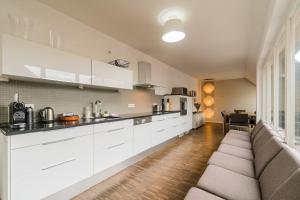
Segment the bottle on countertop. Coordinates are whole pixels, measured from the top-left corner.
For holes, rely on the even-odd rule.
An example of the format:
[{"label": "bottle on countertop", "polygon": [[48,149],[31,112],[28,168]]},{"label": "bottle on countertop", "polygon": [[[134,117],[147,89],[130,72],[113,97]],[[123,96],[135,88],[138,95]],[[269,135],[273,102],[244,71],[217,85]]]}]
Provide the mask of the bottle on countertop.
[{"label": "bottle on countertop", "polygon": [[165,104],[164,99],[162,99],[161,106],[161,111],[164,112],[165,112]]},{"label": "bottle on countertop", "polygon": [[169,112],[170,110],[170,99],[168,98],[166,102],[165,111]]},{"label": "bottle on countertop", "polygon": [[33,124],[34,118],[34,112],[32,107],[26,107],[25,114],[25,118],[26,124],[31,125],[29,124]]}]

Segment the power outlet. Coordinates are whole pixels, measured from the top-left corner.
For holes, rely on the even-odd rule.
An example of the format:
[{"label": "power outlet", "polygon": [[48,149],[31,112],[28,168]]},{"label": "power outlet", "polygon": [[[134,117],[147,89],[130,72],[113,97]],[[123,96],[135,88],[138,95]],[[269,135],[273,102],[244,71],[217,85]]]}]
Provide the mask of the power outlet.
[{"label": "power outlet", "polygon": [[128,108],[135,108],[135,104],[128,104]]}]

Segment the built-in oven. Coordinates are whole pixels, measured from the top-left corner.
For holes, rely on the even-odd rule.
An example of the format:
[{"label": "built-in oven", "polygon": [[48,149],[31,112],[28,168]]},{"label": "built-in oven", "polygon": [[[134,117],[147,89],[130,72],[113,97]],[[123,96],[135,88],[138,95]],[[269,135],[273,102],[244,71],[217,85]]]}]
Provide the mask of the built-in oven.
[{"label": "built-in oven", "polygon": [[180,97],[180,115],[187,115],[187,98],[183,97]]}]

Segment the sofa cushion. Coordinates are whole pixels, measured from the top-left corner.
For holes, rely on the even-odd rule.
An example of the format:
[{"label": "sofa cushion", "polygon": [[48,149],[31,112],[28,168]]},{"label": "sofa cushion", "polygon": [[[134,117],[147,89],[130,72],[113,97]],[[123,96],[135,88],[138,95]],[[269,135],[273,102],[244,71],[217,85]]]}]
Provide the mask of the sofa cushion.
[{"label": "sofa cushion", "polygon": [[252,161],[238,157],[220,152],[214,152],[210,158],[208,162],[208,164],[212,165],[216,165],[223,168],[242,174],[246,176],[248,176],[254,178],[255,176],[254,168],[253,163]]},{"label": "sofa cushion", "polygon": [[242,135],[237,133],[229,132],[231,133],[227,133],[225,137],[225,138],[229,137],[227,138],[239,139],[245,141],[250,142],[250,136]]},{"label": "sofa cushion", "polygon": [[234,146],[226,144],[221,144],[218,149],[219,152],[221,152],[235,156],[242,158],[247,159],[251,161],[254,159],[253,155],[251,150]]},{"label": "sofa cushion", "polygon": [[297,151],[286,146],[284,146],[280,153],[274,157],[274,158],[266,167],[263,171],[259,179],[263,199],[274,200],[296,200],[300,199],[300,191],[299,187],[300,183],[300,159],[299,154]]},{"label": "sofa cushion", "polygon": [[245,141],[230,137],[226,137],[220,142],[223,144],[227,144],[239,147],[241,148],[250,149],[252,148],[251,142]]},{"label": "sofa cushion", "polygon": [[214,165],[209,165],[200,179],[198,183],[198,187],[226,199],[237,200],[260,200],[260,193],[259,184],[257,180],[231,171]]},{"label": "sofa cushion", "polygon": [[265,144],[260,147],[258,147],[258,149],[254,159],[256,176],[258,179],[261,174],[263,170],[267,165],[280,151],[283,148],[284,144],[282,143],[283,141],[276,137],[271,137]]},{"label": "sofa cushion", "polygon": [[205,191],[198,188],[193,187],[193,188],[190,189],[187,194],[185,198],[183,199],[186,200],[224,200],[224,199],[210,193]]},{"label": "sofa cushion", "polygon": [[226,135],[230,133],[243,135],[246,136],[250,137],[251,133],[247,132],[248,131],[243,131],[232,129],[230,129]]}]

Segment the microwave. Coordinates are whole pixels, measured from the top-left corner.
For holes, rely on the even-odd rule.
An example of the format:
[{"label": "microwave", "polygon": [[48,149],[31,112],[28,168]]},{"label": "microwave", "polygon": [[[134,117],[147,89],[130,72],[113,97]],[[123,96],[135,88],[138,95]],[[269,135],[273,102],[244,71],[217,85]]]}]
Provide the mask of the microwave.
[{"label": "microwave", "polygon": [[187,96],[188,94],[188,89],[184,87],[175,87],[177,88],[172,88],[172,95],[183,95]]}]

